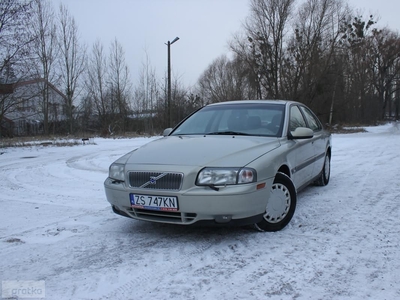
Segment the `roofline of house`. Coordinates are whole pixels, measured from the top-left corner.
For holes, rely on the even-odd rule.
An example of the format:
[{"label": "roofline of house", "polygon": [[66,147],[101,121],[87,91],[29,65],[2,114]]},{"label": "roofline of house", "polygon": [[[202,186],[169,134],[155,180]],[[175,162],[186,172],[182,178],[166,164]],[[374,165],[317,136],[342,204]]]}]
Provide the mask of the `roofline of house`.
[{"label": "roofline of house", "polygon": [[48,84],[53,90],[66,100],[67,100],[67,97],[53,85],[53,84],[42,78],[37,78],[35,79],[27,80],[18,82],[11,84],[0,84],[0,94],[12,94],[16,88],[32,84],[39,83],[43,82]]}]

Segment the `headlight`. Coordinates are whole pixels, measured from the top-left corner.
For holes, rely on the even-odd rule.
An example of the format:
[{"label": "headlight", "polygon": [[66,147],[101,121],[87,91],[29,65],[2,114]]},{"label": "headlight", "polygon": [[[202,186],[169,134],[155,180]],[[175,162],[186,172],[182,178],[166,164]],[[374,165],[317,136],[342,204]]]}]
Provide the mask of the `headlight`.
[{"label": "headlight", "polygon": [[109,170],[109,177],[112,179],[119,181],[125,181],[124,169],[124,165],[122,164],[113,163],[110,167]]},{"label": "headlight", "polygon": [[224,185],[231,185],[255,182],[257,179],[256,170],[249,168],[205,168],[200,171],[197,177],[196,185],[206,185],[204,186],[213,185],[217,186]]}]

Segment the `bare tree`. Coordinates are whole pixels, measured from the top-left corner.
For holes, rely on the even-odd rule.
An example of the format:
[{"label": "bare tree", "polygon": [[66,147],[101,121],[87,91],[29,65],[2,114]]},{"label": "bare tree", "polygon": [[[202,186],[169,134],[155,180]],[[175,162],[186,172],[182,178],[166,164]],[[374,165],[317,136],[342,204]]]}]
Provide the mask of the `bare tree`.
[{"label": "bare tree", "polygon": [[376,30],[376,29],[372,32],[370,52],[370,62],[369,66],[371,67],[373,84],[378,94],[381,108],[381,118],[384,119],[386,113],[390,118],[392,115],[392,104],[394,96],[400,88],[398,84],[400,73],[400,39],[398,34],[388,29]]},{"label": "bare tree", "polygon": [[229,61],[226,55],[223,55],[213,61],[202,74],[199,80],[199,86],[201,93],[202,98],[210,103],[221,102],[231,100],[229,95],[232,89],[231,85],[232,83],[229,79],[229,72],[228,67]]},{"label": "bare tree", "polygon": [[180,80],[178,78],[174,78],[172,85],[171,92],[172,96],[171,107],[171,124],[176,125],[186,116],[187,112],[185,108],[186,104],[187,96],[187,91]]},{"label": "bare tree", "polygon": [[110,133],[111,126],[109,117],[112,112],[110,94],[107,88],[107,72],[108,64],[106,55],[105,55],[103,46],[98,39],[93,45],[91,54],[89,58],[85,86],[87,94],[87,101],[93,105],[95,114],[98,118],[100,128],[103,135]]},{"label": "bare tree", "polygon": [[213,61],[203,73],[198,82],[198,90],[203,100],[210,103],[227,101],[229,100],[254,99],[255,95],[254,90],[250,88],[250,84],[249,80],[251,72],[249,69],[247,64],[237,57],[231,60],[230,61],[226,55],[223,55]]},{"label": "bare tree", "polygon": [[42,98],[42,106],[44,134],[49,134],[49,114],[50,92],[48,83],[56,84],[57,78],[55,63],[57,59],[58,51],[56,35],[56,26],[54,22],[55,16],[51,4],[46,0],[34,0],[33,3],[34,12],[32,16],[31,31],[35,37],[34,50],[37,60],[33,62],[33,67],[35,70],[36,77],[43,79]]},{"label": "bare tree", "polygon": [[368,20],[364,20],[362,16],[357,17],[352,17],[349,21],[344,24],[343,32],[340,43],[340,50],[342,54],[341,58],[343,62],[343,84],[344,96],[337,101],[336,110],[342,113],[338,116],[338,120],[344,122],[367,122],[372,119],[376,120],[376,116],[369,112],[378,110],[378,106],[374,107],[374,90],[372,81],[372,77],[369,59],[370,37],[372,33],[372,29],[376,23],[371,15]]},{"label": "bare tree", "polygon": [[[162,122],[157,125],[153,117],[155,113],[156,109],[157,103],[160,97],[160,91],[159,84],[158,80],[156,76],[156,70],[152,66],[149,58],[146,51],[146,59],[143,63],[140,71],[137,85],[134,92],[134,98],[133,109],[136,116],[137,124],[136,126],[140,128],[146,132],[153,132],[156,126],[160,126],[165,121],[158,118],[156,120]],[[139,120],[143,121],[143,126],[140,125],[141,122]]]},{"label": "bare tree", "polygon": [[255,49],[249,41],[248,37],[242,34],[236,34],[233,39],[229,43],[230,48],[235,54],[235,60],[239,61],[241,65],[242,70],[245,70],[247,82],[247,86],[248,96],[245,98],[252,99],[262,99],[262,90],[261,81],[260,68],[255,58],[258,56]]},{"label": "bare tree", "polygon": [[13,97],[13,87],[26,77],[26,70],[24,63],[29,55],[31,47],[28,46],[33,42],[33,37],[29,35],[27,30],[32,11],[31,6],[31,1],[8,0],[0,2],[0,86],[0,137],[2,134],[2,122],[5,115],[15,110],[21,102],[21,97]]},{"label": "bare tree", "polygon": [[[164,129],[170,126],[174,126],[180,122],[191,110],[192,106],[186,107],[188,103],[188,89],[183,84],[181,80],[181,76],[173,76],[171,83],[171,106],[170,115],[168,115],[168,98],[167,91],[168,83],[166,79],[163,84],[160,85],[160,92],[157,100],[155,109],[157,113],[157,116],[154,123],[156,129]],[[196,96],[195,101],[200,100]],[[171,123],[165,122],[170,119]],[[167,79],[167,76],[163,77]]]},{"label": "bare tree", "polygon": [[126,124],[126,120],[130,111],[130,107],[132,86],[130,76],[129,70],[125,60],[125,53],[121,44],[115,39],[111,46],[109,63],[108,76],[110,84],[111,98],[111,102],[113,106],[113,112],[115,112],[118,117],[116,121],[122,132],[125,132]]},{"label": "bare tree", "polygon": [[287,50],[284,69],[286,74],[282,77],[288,97],[302,102],[310,106],[319,114],[327,116],[330,109],[333,105],[339,80],[342,75],[340,72],[341,52],[339,48],[339,42],[343,32],[343,25],[350,19],[350,12],[348,6],[344,4],[341,0],[308,0],[301,5],[296,15],[294,25],[294,33],[290,41]]},{"label": "bare tree", "polygon": [[78,94],[79,94],[79,90],[78,90],[81,78],[86,66],[86,49],[79,44],[78,28],[74,18],[70,14],[67,8],[61,4],[59,8],[58,21],[58,33],[60,54],[61,78],[62,84],[64,88],[67,100],[65,104],[69,132],[73,133],[74,129],[73,126],[75,102]]},{"label": "bare tree", "polygon": [[34,38],[28,34],[27,30],[32,11],[31,6],[31,1],[9,0],[0,3],[0,82],[3,83],[15,82],[16,78],[24,75],[21,71],[21,62],[24,56],[28,56],[30,50],[29,45]]},{"label": "bare tree", "polygon": [[[282,98],[282,75],[283,61],[286,44],[285,36],[289,29],[289,22],[292,17],[295,0],[251,0],[251,13],[244,27],[250,47],[245,47],[243,42],[238,44],[232,44],[233,51],[244,61],[249,62],[249,68],[253,69],[254,76],[259,84],[263,87],[265,94],[259,96],[261,98]],[[259,94],[262,91],[260,87]]]}]

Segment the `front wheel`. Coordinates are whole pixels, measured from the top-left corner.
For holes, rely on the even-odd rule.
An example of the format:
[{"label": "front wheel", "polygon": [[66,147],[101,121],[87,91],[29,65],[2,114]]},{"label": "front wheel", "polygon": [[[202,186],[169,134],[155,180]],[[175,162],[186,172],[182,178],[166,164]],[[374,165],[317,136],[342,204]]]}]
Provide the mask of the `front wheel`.
[{"label": "front wheel", "polygon": [[329,183],[330,175],[330,156],[328,153],[325,157],[324,164],[323,168],[318,178],[315,182],[316,185],[320,186],[324,186],[328,184]]},{"label": "front wheel", "polygon": [[290,178],[286,174],[280,173],[276,173],[275,179],[271,188],[270,197],[268,200],[265,213],[264,213],[262,221],[255,224],[256,229],[260,231],[266,231],[271,232],[278,231],[282,229],[289,223],[293,216],[295,211],[297,199],[296,191],[294,186]]}]

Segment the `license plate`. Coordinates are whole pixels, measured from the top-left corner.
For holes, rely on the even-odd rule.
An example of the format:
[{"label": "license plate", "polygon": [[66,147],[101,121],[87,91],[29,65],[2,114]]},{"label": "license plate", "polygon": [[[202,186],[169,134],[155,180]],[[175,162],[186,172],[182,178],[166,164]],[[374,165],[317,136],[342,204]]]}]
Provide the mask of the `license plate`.
[{"label": "license plate", "polygon": [[131,206],[135,208],[149,209],[153,210],[170,211],[178,211],[178,201],[177,197],[171,196],[162,196],[146,195],[134,194],[130,194],[130,198]]}]

